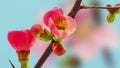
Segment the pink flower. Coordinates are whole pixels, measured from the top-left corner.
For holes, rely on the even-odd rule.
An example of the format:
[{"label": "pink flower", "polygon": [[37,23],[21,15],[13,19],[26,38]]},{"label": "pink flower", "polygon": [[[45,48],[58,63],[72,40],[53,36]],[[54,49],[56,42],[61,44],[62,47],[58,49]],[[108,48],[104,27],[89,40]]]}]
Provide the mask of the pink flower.
[{"label": "pink flower", "polygon": [[68,16],[64,16],[63,13],[62,9],[58,7],[56,7],[46,13],[44,16],[44,21],[45,25],[47,25],[50,29],[52,33],[53,33],[56,38],[65,38],[67,36],[71,35],[76,29],[76,23],[73,18]]},{"label": "pink flower", "polygon": [[19,31],[10,31],[8,34],[8,40],[12,47],[17,51],[29,51],[31,47],[32,47],[34,42],[35,42],[35,39],[32,34],[30,30],[23,30]]}]

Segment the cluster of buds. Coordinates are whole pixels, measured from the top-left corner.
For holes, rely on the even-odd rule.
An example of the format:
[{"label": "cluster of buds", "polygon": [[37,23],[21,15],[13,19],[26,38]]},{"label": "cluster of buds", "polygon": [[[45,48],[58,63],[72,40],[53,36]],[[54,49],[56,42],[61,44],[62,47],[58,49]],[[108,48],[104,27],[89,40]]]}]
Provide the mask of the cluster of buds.
[{"label": "cluster of buds", "polygon": [[63,45],[61,44],[62,40],[63,39],[68,36],[72,34],[76,29],[76,23],[73,18],[68,16],[64,16],[63,13],[62,9],[58,7],[55,7],[49,11],[44,15],[43,19],[44,23],[49,29],[50,30],[48,30],[43,27],[41,26],[43,25],[37,24],[33,25],[31,29],[32,32],[34,36],[40,40],[47,42],[50,41],[54,41],[52,48],[53,51],[56,55],[61,56],[66,52],[66,51]]},{"label": "cluster of buds", "polygon": [[[107,18],[108,23],[113,23],[115,19],[117,14],[120,14],[120,8],[115,8],[113,9],[107,9],[109,13],[109,15],[108,13],[106,20]],[[118,3],[113,7],[120,7],[120,3]],[[108,4],[107,7],[112,7],[112,5],[110,4]]]}]

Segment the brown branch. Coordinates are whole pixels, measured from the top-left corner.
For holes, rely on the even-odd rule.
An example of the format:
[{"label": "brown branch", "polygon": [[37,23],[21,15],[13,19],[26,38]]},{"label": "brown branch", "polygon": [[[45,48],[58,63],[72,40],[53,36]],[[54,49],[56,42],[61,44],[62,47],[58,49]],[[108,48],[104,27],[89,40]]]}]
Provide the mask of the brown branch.
[{"label": "brown branch", "polygon": [[83,0],[76,0],[76,1],[72,9],[68,15],[69,16],[73,17],[74,18],[77,12],[81,9],[115,9],[115,10],[120,8],[120,7],[109,7],[97,6],[80,6],[80,5],[82,1]]},{"label": "brown branch", "polygon": [[52,46],[54,42],[55,41],[52,41],[46,50],[38,61],[34,68],[41,68],[41,67],[49,56],[52,52]]},{"label": "brown branch", "polygon": [[81,8],[80,3],[81,5],[82,0],[76,0],[76,1],[72,9],[68,15],[69,16],[73,17],[74,18],[76,14],[80,9]]},{"label": "brown branch", "polygon": [[119,9],[120,7],[109,7],[97,6],[80,6],[82,7],[78,9]]}]

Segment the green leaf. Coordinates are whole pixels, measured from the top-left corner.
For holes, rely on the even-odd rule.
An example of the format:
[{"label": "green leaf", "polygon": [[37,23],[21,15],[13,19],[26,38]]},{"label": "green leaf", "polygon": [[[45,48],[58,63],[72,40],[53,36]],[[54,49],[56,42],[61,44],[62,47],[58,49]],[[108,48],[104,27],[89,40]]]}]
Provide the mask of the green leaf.
[{"label": "green leaf", "polygon": [[63,39],[58,39],[55,37],[53,37],[53,40],[56,42],[61,42],[62,40]]},{"label": "green leaf", "polygon": [[116,17],[116,16],[115,12],[114,14],[109,14],[107,15],[107,19],[108,23],[113,23]]},{"label": "green leaf", "polygon": [[48,30],[44,36],[44,34],[40,36],[40,38],[39,39],[45,42],[47,42],[51,40],[52,40],[52,35]]},{"label": "green leaf", "polygon": [[115,14],[120,14],[120,9],[119,9],[115,11]]}]

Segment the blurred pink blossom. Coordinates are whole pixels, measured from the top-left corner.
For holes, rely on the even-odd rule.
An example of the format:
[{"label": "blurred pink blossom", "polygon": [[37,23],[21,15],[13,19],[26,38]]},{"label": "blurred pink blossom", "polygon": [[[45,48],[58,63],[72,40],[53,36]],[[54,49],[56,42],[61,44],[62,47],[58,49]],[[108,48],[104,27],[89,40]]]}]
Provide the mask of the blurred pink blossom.
[{"label": "blurred pink blossom", "polygon": [[83,59],[88,59],[93,58],[96,54],[96,53],[100,48],[105,47],[113,48],[117,43],[117,32],[115,32],[115,30],[110,28],[107,26],[102,24],[98,26],[97,24],[97,27],[94,23],[93,15],[91,10],[80,10],[77,14],[75,18],[75,22],[76,21],[78,25],[77,24],[77,29],[75,33],[73,34],[67,39],[65,40],[67,41],[69,45],[71,45],[74,52],[74,54]]}]

